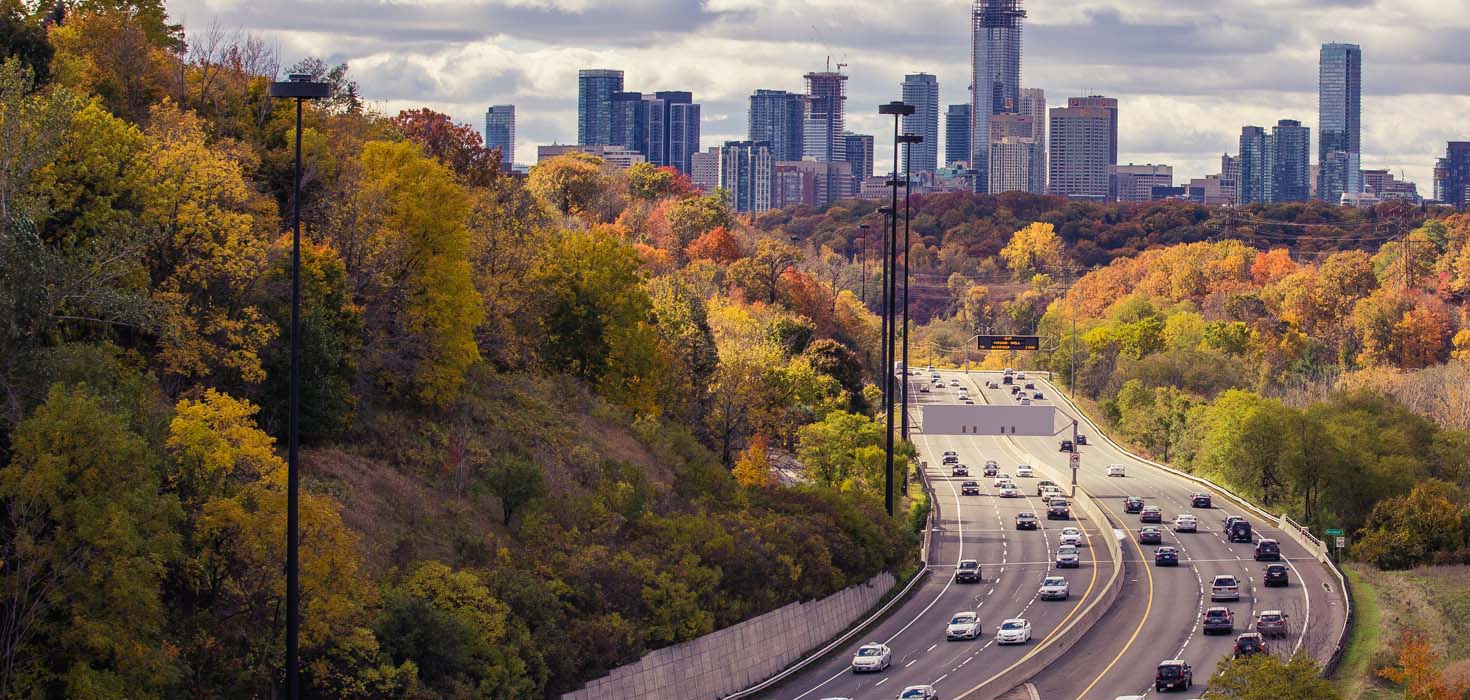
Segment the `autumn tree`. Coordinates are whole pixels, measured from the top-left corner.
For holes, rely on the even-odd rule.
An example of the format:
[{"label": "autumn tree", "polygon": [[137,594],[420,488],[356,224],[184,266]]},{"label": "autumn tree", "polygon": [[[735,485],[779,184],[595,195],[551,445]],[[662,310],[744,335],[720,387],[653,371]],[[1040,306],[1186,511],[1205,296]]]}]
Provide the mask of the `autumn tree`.
[{"label": "autumn tree", "polygon": [[1227,658],[1221,661],[1214,676],[1209,679],[1209,690],[1204,693],[1205,700],[1339,700],[1340,695],[1331,681],[1321,676],[1319,666],[1313,658],[1305,653],[1296,653],[1288,661],[1271,654],[1255,654],[1233,659]]},{"label": "autumn tree", "polygon": [[1354,546],[1354,555],[1372,563],[1382,569],[1406,569],[1427,562],[1436,552],[1453,550],[1464,546],[1465,497],[1458,487],[1442,481],[1431,480],[1417,483],[1408,495],[1381,500],[1375,505]]},{"label": "autumn tree", "polygon": [[750,440],[744,450],[740,452],[732,469],[732,474],[738,483],[746,487],[768,487],[776,485],[776,481],[768,455],[769,441],[764,435],[757,435]]},{"label": "autumn tree", "polygon": [[1395,665],[1377,669],[1377,676],[1403,686],[1405,700],[1461,700],[1470,694],[1470,682],[1452,678],[1441,669],[1442,654],[1432,647],[1422,634],[1410,632],[1403,634],[1394,646]]},{"label": "autumn tree", "polygon": [[626,170],[625,175],[628,181],[629,197],[636,201],[654,201],[669,197],[681,199],[696,196],[697,191],[687,176],[670,166],[656,166],[646,161],[634,164]]},{"label": "autumn tree", "polygon": [[482,300],[475,288],[470,266],[469,202],[447,168],[423,155],[415,144],[374,141],[365,145],[361,157],[366,182],[358,193],[373,213],[372,286],[368,292],[366,313],[371,369],[378,381],[430,404],[445,405],[457,395],[467,369],[480,358],[474,332],[486,316]]},{"label": "autumn tree", "polygon": [[56,50],[50,66],[54,82],[87,94],[97,95],[110,112],[133,123],[143,124],[152,119],[151,109],[166,97],[178,95],[175,77],[179,72],[183,37],[162,26],[160,5],[159,16],[110,8],[84,8],[68,13],[65,22],[49,31],[49,37]]},{"label": "autumn tree", "polygon": [[31,17],[26,8],[19,0],[3,0],[0,4],[0,56],[13,57],[29,69],[38,85],[44,85],[50,79],[50,65],[54,51],[47,38],[46,30],[37,18]]},{"label": "autumn tree", "polygon": [[1015,232],[1008,243],[1000,252],[1007,265],[1017,279],[1029,279],[1032,274],[1056,269],[1060,266],[1064,250],[1062,240],[1058,237],[1052,224],[1036,222]]},{"label": "autumn tree", "polygon": [[735,224],[735,218],[725,197],[720,192],[701,196],[687,197],[676,201],[667,213],[667,218],[673,238],[673,250],[681,251],[698,237],[718,227],[733,228]]},{"label": "autumn tree", "polygon": [[527,187],[544,201],[547,205],[565,216],[578,215],[596,215],[599,211],[604,191],[608,185],[608,177],[604,170],[605,161],[595,156],[574,152],[540,162],[532,169],[527,181]]},{"label": "autumn tree", "polygon": [[11,461],[0,472],[0,494],[7,514],[0,543],[6,565],[0,571],[0,584],[7,614],[0,618],[0,694],[18,697],[60,692],[67,696],[119,697],[155,694],[176,669],[164,643],[165,603],[160,594],[168,566],[179,556],[179,501],[162,492],[154,454],[123,417],[104,409],[101,399],[85,389],[56,385],[42,405],[15,431]]},{"label": "autumn tree", "polygon": [[705,260],[723,265],[731,264],[742,257],[738,240],[730,230],[723,226],[717,226],[700,235],[688,244],[685,250],[686,256],[691,260]]},{"label": "autumn tree", "polygon": [[501,155],[498,150],[485,147],[479,131],[467,125],[454,123],[448,115],[425,108],[401,111],[392,121],[407,139],[421,146],[426,154],[449,168],[465,184],[479,187],[492,186],[501,169]]},{"label": "autumn tree", "polygon": [[781,277],[802,259],[802,251],[792,244],[772,238],[765,238],[757,241],[754,254],[731,265],[728,273],[732,283],[745,290],[751,299],[772,303],[777,302]]}]

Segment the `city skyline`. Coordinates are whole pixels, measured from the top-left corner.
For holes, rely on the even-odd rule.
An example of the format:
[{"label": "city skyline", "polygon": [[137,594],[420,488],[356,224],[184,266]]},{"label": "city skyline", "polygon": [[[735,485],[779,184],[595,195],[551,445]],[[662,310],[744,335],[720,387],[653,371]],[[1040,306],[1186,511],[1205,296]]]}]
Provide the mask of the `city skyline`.
[{"label": "city skyline", "polygon": [[[347,61],[371,103],[386,113],[421,105],[446,112],[458,121],[478,125],[491,104],[518,105],[518,153],[533,154],[537,145],[576,142],[576,71],[590,67],[618,67],[639,90],[692,90],[704,107],[703,146],[746,138],[749,95],[759,88],[801,91],[803,72],[823,70],[827,55],[849,64],[848,131],[882,134],[876,104],[896,98],[903,75],[924,71],[938,76],[943,104],[968,102],[969,36],[965,28],[970,2],[949,0],[906,10],[882,9],[863,18],[835,12],[825,1],[766,3],[724,0],[699,7],[665,0],[636,0],[636,7],[599,1],[540,0],[482,4],[437,1],[430,13],[412,3],[332,13],[333,21],[301,25],[292,6],[280,0],[243,5],[215,0],[188,0],[168,4],[179,20],[194,24],[218,20],[222,26],[258,33],[281,52],[283,66],[311,54],[333,62]],[[1316,129],[1318,60],[1322,43],[1356,43],[1364,48],[1362,167],[1404,172],[1427,193],[1433,166],[1448,141],[1470,137],[1453,117],[1470,109],[1470,55],[1455,39],[1470,21],[1446,4],[1427,1],[1337,3],[1303,0],[1282,4],[1237,0],[1195,11],[1156,0],[1094,3],[1087,8],[1036,0],[1027,3],[1024,86],[1045,88],[1056,102],[1093,92],[1117,97],[1129,116],[1119,125],[1122,160],[1173,164],[1178,181],[1217,172],[1220,153],[1234,152],[1240,124],[1269,123],[1286,116]],[[881,147],[876,170],[890,167]]]}]

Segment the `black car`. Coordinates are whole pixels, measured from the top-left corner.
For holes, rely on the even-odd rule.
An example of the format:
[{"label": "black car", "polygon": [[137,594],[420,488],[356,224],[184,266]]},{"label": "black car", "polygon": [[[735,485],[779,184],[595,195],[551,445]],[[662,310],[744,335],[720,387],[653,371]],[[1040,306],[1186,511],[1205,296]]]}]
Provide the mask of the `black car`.
[{"label": "black car", "polygon": [[961,495],[980,495],[980,487],[977,481],[967,481],[962,483],[961,488]]},{"label": "black car", "polygon": [[1138,541],[1142,544],[1150,544],[1157,545],[1162,543],[1162,533],[1159,528],[1151,527],[1144,527],[1139,532]]},{"label": "black car", "polygon": [[1039,391],[1035,391],[1032,397],[1036,400],[1044,400],[1045,398],[1044,393]]},{"label": "black car", "polygon": [[1242,518],[1237,518],[1230,522],[1227,527],[1227,537],[1230,542],[1243,542],[1248,543],[1252,541],[1252,528],[1250,522]]},{"label": "black car", "polygon": [[1010,392],[1013,395],[1017,394],[1021,391],[1020,387],[1015,385],[1011,385]]},{"label": "black car", "polygon": [[1161,546],[1155,552],[1155,566],[1178,566],[1179,560],[1177,549],[1171,546]]},{"label": "black car", "polygon": [[1086,434],[1078,434],[1076,437],[1076,444],[1080,446],[1089,444],[1088,443]]},{"label": "black car", "polygon": [[998,473],[998,467],[994,466],[986,466],[983,471],[983,476],[990,478],[995,477]]},{"label": "black car", "polygon": [[1238,658],[1255,654],[1267,653],[1264,639],[1260,633],[1248,632],[1238,636],[1235,642],[1233,652],[1233,657]]},{"label": "black car", "polygon": [[957,477],[965,477],[969,476],[969,471],[967,466],[962,464],[957,464],[952,467],[952,476]]},{"label": "black car", "polygon": [[1233,615],[1229,609],[1224,607],[1211,607],[1204,612],[1203,629],[1204,634],[1227,633],[1233,631]]},{"label": "black car", "polygon": [[1007,385],[1013,385],[1013,378],[1010,374],[1003,377],[1003,383]]},{"label": "black car", "polygon": [[1036,385],[1032,382],[1028,382],[1024,384],[1024,388],[1028,390],[1034,390]]},{"label": "black car", "polygon": [[1273,539],[1263,538],[1257,542],[1254,551],[1254,559],[1257,561],[1281,561],[1281,554],[1279,542]]},{"label": "black car", "polygon": [[1183,690],[1192,686],[1192,668],[1186,661],[1175,659],[1161,662],[1156,670],[1155,691],[1160,692],[1168,690]]},{"label": "black car", "polygon": [[1287,566],[1283,564],[1271,564],[1266,567],[1263,577],[1265,587],[1276,587],[1289,585],[1289,570]]},{"label": "black car", "polygon": [[959,459],[957,455],[953,454],[945,454],[942,459],[942,464],[949,465],[958,463]]},{"label": "black car", "polygon": [[1072,440],[1062,440],[1060,443],[1060,451],[1065,452],[1074,452],[1074,447]]},{"label": "black car", "polygon": [[975,560],[961,560],[957,565],[955,576],[956,583],[976,583],[980,582],[982,577],[980,564]]},{"label": "black car", "polygon": [[1162,510],[1157,506],[1145,506],[1140,512],[1140,522],[1147,523],[1162,523]]},{"label": "black car", "polygon": [[1049,503],[1047,507],[1047,519],[1051,520],[1053,519],[1070,520],[1070,509],[1069,504],[1065,499],[1059,498],[1053,498]]},{"label": "black car", "polygon": [[1130,514],[1139,513],[1144,509],[1145,503],[1143,499],[1138,497],[1130,496],[1125,498],[1124,503],[1124,512]]},{"label": "black car", "polygon": [[1192,507],[1197,508],[1212,508],[1212,497],[1206,493],[1196,493],[1192,495],[1191,502]]}]

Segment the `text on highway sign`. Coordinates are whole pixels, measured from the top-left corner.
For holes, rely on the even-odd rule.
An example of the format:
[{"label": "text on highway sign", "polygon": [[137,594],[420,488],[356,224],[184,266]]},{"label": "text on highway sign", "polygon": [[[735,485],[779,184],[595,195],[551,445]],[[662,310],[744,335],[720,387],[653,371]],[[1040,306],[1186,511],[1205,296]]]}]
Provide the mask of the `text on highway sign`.
[{"label": "text on highway sign", "polygon": [[981,335],[977,337],[978,349],[985,350],[1035,350],[1039,349],[1040,336],[996,335]]}]

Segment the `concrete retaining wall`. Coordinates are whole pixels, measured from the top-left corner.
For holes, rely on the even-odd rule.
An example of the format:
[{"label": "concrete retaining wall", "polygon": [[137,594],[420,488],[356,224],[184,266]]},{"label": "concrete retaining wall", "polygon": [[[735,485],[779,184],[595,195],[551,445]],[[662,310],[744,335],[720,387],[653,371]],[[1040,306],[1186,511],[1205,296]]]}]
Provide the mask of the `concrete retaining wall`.
[{"label": "concrete retaining wall", "polygon": [[795,603],[685,643],[656,650],[636,662],[614,669],[609,675],[589,682],[582,689],[561,695],[561,700],[641,700],[649,697],[664,700],[716,700],[775,675],[813,649],[821,646],[863,617],[888,594],[897,582],[893,574],[886,572],[820,600]]}]

